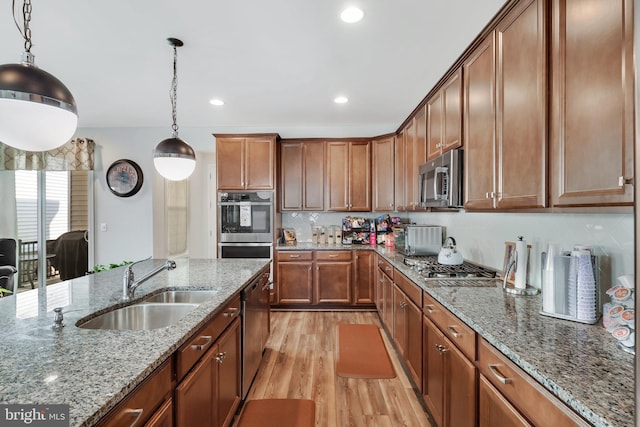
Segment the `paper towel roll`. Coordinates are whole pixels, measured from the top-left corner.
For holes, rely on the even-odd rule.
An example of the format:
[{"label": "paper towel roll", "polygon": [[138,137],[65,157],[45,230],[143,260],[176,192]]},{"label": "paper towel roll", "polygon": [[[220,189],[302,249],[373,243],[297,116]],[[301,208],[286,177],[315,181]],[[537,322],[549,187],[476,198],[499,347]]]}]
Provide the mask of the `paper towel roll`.
[{"label": "paper towel roll", "polygon": [[517,255],[516,262],[515,282],[514,286],[518,289],[526,289],[526,277],[527,271],[528,255],[527,242],[523,240],[517,240],[515,246],[515,250]]},{"label": "paper towel roll", "polygon": [[557,244],[550,244],[548,249],[542,281],[543,312],[554,313],[556,312],[555,301],[555,258],[561,253]]}]

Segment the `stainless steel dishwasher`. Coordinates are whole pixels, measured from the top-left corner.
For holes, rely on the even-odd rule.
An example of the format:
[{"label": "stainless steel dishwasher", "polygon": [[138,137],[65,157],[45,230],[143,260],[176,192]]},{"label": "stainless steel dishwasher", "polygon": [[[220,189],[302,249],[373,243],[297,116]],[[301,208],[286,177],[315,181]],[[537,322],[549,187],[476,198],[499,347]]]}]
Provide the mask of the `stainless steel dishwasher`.
[{"label": "stainless steel dishwasher", "polygon": [[262,358],[263,353],[270,330],[270,317],[269,294],[270,285],[269,276],[269,270],[263,273],[242,291],[242,352],[243,356],[242,365],[242,399],[244,400],[259,368]]}]

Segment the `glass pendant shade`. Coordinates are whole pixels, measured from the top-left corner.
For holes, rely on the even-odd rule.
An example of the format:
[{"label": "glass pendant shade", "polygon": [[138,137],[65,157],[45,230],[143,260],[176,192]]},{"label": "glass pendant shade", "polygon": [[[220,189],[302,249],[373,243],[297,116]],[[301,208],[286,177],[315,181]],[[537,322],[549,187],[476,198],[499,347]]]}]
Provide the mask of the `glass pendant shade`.
[{"label": "glass pendant shade", "polygon": [[69,141],[76,131],[78,122],[77,109],[75,101],[71,93],[59,79],[35,66],[32,55],[26,61],[20,64],[8,64],[0,65],[0,142],[18,149],[28,151],[46,151],[56,148]]},{"label": "glass pendant shade", "polygon": [[176,181],[183,180],[189,177],[195,169],[196,163],[195,153],[191,146],[177,136],[176,137],[168,138],[160,142],[157,146],[154,152],[154,164],[157,171],[166,179]]}]

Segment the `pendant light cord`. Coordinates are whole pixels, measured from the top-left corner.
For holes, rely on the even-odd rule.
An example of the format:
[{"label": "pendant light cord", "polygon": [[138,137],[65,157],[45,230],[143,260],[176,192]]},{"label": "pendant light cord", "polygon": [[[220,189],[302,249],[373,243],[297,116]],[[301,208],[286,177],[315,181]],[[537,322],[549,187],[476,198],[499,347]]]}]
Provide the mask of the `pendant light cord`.
[{"label": "pendant light cord", "polygon": [[15,11],[15,0],[12,0],[12,13],[14,22],[20,33],[24,39],[24,44],[25,52],[29,53],[32,46],[31,35],[30,22],[31,18],[32,8],[31,0],[25,0],[23,4],[23,27],[21,28],[16,18]]},{"label": "pendant light cord", "polygon": [[170,97],[171,97],[172,113],[173,125],[172,123],[173,136],[176,137],[178,136],[177,113],[177,47],[174,43],[173,48],[174,52],[173,65],[173,76],[171,88],[171,92]]}]

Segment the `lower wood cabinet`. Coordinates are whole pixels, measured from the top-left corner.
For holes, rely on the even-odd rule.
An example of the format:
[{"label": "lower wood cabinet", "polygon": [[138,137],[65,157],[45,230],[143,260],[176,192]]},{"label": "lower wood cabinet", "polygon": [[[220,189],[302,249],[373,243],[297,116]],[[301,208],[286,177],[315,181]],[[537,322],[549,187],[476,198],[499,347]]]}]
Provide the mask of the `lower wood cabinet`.
[{"label": "lower wood cabinet", "polygon": [[[482,427],[495,425],[514,426],[528,425],[571,426],[586,426],[590,425],[499,351],[486,341],[480,337],[478,347],[478,368],[481,375],[480,400],[480,415]],[[492,420],[505,420],[504,424],[494,424]]]},{"label": "lower wood cabinet", "polygon": [[276,300],[273,305],[285,306],[330,307],[373,306],[375,302],[374,269],[374,252],[367,250],[317,250],[309,251],[279,250],[276,254]]},{"label": "lower wood cabinet", "polygon": [[217,427],[230,425],[240,400],[240,324],[237,318],[176,388],[175,394],[176,406],[176,426],[210,426]]},{"label": "lower wood cabinet", "polygon": [[531,425],[500,393],[483,375],[479,375],[479,427],[491,427],[495,426],[508,427],[527,427]]},{"label": "lower wood cabinet", "polygon": [[98,427],[116,427],[127,425],[145,425],[170,426],[173,417],[171,401],[171,395],[173,390],[172,371],[172,357],[159,367],[110,412],[97,423]]},{"label": "lower wood cabinet", "polygon": [[438,426],[476,426],[476,367],[440,330],[425,314],[423,318],[424,375],[423,395],[425,402]]}]

